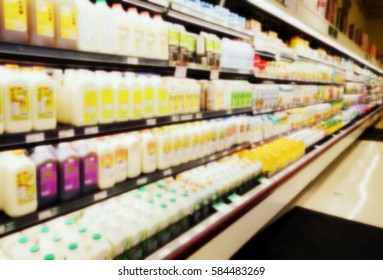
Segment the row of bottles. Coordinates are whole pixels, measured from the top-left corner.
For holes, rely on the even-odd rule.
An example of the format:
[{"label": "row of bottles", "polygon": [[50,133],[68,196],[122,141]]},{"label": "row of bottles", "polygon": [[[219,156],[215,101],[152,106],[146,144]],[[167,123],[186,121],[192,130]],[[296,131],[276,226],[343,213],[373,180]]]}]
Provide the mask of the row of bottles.
[{"label": "row of bottles", "polygon": [[129,8],[128,12],[123,9],[121,4],[114,4],[112,8],[107,5],[106,0],[97,0],[95,4],[88,0],[0,0],[0,40],[21,43],[29,43],[34,45],[86,51],[125,55],[158,59],[168,59],[168,26],[162,19],[160,15],[156,15],[152,18],[146,10],[139,14],[135,8]]}]

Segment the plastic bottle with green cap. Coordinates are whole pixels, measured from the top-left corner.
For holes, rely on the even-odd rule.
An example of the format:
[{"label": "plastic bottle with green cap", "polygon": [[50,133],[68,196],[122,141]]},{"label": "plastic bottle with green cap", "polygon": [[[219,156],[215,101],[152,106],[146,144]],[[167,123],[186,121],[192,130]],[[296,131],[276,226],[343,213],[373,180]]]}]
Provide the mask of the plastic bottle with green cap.
[{"label": "plastic bottle with green cap", "polygon": [[112,258],[112,248],[109,242],[105,239],[104,239],[102,235],[98,233],[96,233],[91,236],[91,240],[89,250],[90,259],[93,260],[111,260]]},{"label": "plastic bottle with green cap", "polygon": [[24,260],[28,259],[29,253],[29,249],[32,244],[26,236],[20,236],[15,244],[7,249],[3,248],[6,252],[7,256],[11,259],[16,260]]},{"label": "plastic bottle with green cap", "polygon": [[67,248],[66,252],[65,257],[67,260],[88,260],[90,259],[90,255],[89,254],[81,245],[82,244],[74,243],[70,243]]},{"label": "plastic bottle with green cap", "polygon": [[34,245],[29,248],[28,260],[43,260],[45,255],[41,250],[39,245]]},{"label": "plastic bottle with green cap", "polygon": [[9,260],[9,259],[1,249],[0,250],[0,261],[3,260]]},{"label": "plastic bottle with green cap", "polygon": [[117,25],[116,20],[112,12],[111,8],[107,5],[106,0],[97,0],[95,6],[95,13],[97,20],[98,40],[99,52],[105,53],[109,53],[113,54],[117,52],[118,39],[117,34]]}]

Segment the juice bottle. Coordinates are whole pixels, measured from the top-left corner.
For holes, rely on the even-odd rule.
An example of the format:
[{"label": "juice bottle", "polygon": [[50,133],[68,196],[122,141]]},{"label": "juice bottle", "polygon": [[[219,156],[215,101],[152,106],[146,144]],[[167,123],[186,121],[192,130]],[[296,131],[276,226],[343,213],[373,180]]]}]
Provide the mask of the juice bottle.
[{"label": "juice bottle", "polygon": [[56,0],[56,12],[55,41],[55,45],[57,48],[70,49],[77,49],[78,33],[78,25],[77,18],[78,20],[77,13],[78,13],[76,4],[76,0]]},{"label": "juice bottle", "polygon": [[[2,79],[4,76],[6,71],[4,67],[0,66],[0,134],[3,134],[4,132],[4,109],[3,92],[2,86],[3,82]],[[0,208],[1,210],[1,206],[0,204]]]},{"label": "juice bottle", "polygon": [[128,156],[127,159],[127,178],[134,178],[140,175],[142,170],[141,165],[142,167],[141,160],[141,159],[140,136],[136,134],[130,133],[123,136],[122,136],[126,144]]},{"label": "juice bottle", "polygon": [[166,169],[170,167],[172,163],[172,142],[171,135],[169,134],[164,130],[160,131],[157,131],[155,134],[157,141],[157,163],[158,169],[162,170]]},{"label": "juice bottle", "polygon": [[156,138],[155,138],[150,130],[146,130],[141,133],[141,150],[142,168],[142,172],[145,173],[149,173],[154,172],[157,168],[157,145]]},{"label": "juice bottle", "polygon": [[115,111],[115,89],[111,81],[108,77],[107,73],[104,71],[96,71],[95,79],[96,78],[100,89],[99,100],[99,105],[100,103],[98,114],[99,123],[110,123],[114,121]]},{"label": "juice bottle", "polygon": [[122,182],[126,179],[127,175],[127,166],[128,154],[128,150],[125,143],[124,142],[119,136],[115,135],[115,136],[110,137],[111,141],[111,145],[112,145],[114,150],[115,168],[115,182],[117,183]]},{"label": "juice bottle", "polygon": [[69,143],[61,143],[57,146],[56,155],[57,159],[59,163],[59,177],[59,196],[61,201],[66,201],[71,200],[79,196],[81,192],[80,183],[80,165],[79,158],[78,154],[74,152]]},{"label": "juice bottle", "polygon": [[97,23],[98,41],[99,52],[106,53],[115,54],[117,51],[117,30],[116,19],[114,15],[109,7],[106,2],[106,0],[96,0],[95,9],[97,19]]},{"label": "juice bottle", "polygon": [[130,92],[130,96],[129,100],[131,100],[131,107],[130,114],[129,118],[133,120],[141,119],[143,117],[144,99],[144,87],[142,86],[138,83],[134,73],[125,73],[125,78],[128,84],[129,84]]},{"label": "juice bottle", "polygon": [[54,83],[52,79],[44,72],[44,68],[38,67],[34,67],[33,71],[29,77],[29,90],[31,95],[32,115],[32,126],[34,130],[42,130],[55,129],[57,124],[56,115],[56,95]]},{"label": "juice bottle", "polygon": [[41,46],[52,47],[54,46],[55,32],[55,1],[51,0],[32,0],[28,1],[29,25],[29,39],[31,44]]},{"label": "juice bottle", "polygon": [[140,23],[140,17],[138,13],[136,8],[132,7],[130,7],[127,12],[127,24],[128,28],[127,33],[127,39],[123,48],[124,55],[125,54],[129,56],[138,57],[139,55],[139,50],[140,50],[143,39],[143,28],[141,24]]},{"label": "juice bottle", "polygon": [[58,165],[56,157],[52,154],[47,146],[38,146],[30,156],[36,166],[37,172],[37,180],[38,200],[38,204],[41,209],[49,205],[55,204],[58,200],[58,176],[57,171]]},{"label": "juice bottle", "polygon": [[19,217],[34,212],[37,208],[37,199],[36,176],[36,167],[33,161],[27,157],[24,150],[16,150],[11,152],[6,152],[1,157],[1,176],[3,184],[2,192],[3,200],[3,209],[6,214],[11,217]]},{"label": "juice bottle", "polygon": [[154,44],[153,49],[153,57],[156,58],[166,60],[170,59],[169,58],[169,41],[168,28],[168,24],[164,22],[161,16],[161,15],[156,14],[158,15],[154,15],[152,22],[152,25],[158,29],[154,34],[155,34]]},{"label": "juice bottle", "polygon": [[154,90],[155,110],[155,116],[164,116],[169,115],[169,110],[168,112],[169,104],[169,96],[167,90],[167,88],[164,82],[159,75],[151,75],[150,79],[150,83],[151,83]]},{"label": "juice bottle", "polygon": [[97,23],[96,13],[94,4],[88,0],[80,0],[76,2],[78,11],[77,15],[78,29],[78,37],[77,48],[82,51],[97,52],[99,49],[99,45]]},{"label": "juice bottle", "polygon": [[18,71],[18,67],[15,65],[7,65],[4,77],[2,77],[2,87],[4,110],[5,132],[10,133],[26,132],[31,131],[32,127],[31,110],[31,102],[30,93],[28,89],[28,80],[26,76]]},{"label": "juice bottle", "polygon": [[112,72],[110,76],[113,84],[114,85],[115,95],[115,119],[117,122],[129,120],[129,114],[131,110],[130,103],[130,93],[131,89],[130,84],[126,81],[127,80],[122,78],[122,74],[119,72]]},{"label": "juice bottle", "polygon": [[142,113],[143,118],[149,118],[154,116],[155,112],[155,95],[153,85],[145,74],[140,74],[138,77],[137,81],[139,85],[143,90],[143,115]]},{"label": "juice bottle", "polygon": [[11,42],[20,43],[28,43],[28,21],[27,0],[19,0],[13,1],[5,0],[1,0],[0,3],[0,40]]},{"label": "juice bottle", "polygon": [[80,157],[80,178],[81,190],[83,194],[94,192],[98,189],[98,163],[97,148],[95,142],[92,140],[83,140],[71,144],[73,148]]},{"label": "juice bottle", "polygon": [[98,185],[100,189],[107,189],[113,187],[115,183],[115,164],[114,151],[111,145],[110,141],[108,141],[104,138],[98,138],[97,141],[97,145],[98,165]]}]

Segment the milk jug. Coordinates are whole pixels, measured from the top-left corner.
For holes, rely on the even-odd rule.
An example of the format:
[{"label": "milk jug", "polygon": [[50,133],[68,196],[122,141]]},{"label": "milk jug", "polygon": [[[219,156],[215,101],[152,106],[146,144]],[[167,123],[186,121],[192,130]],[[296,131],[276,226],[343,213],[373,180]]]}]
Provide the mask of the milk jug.
[{"label": "milk jug", "polygon": [[172,161],[172,142],[171,135],[165,131],[158,131],[155,135],[157,139],[157,165],[158,169],[163,170],[168,168],[171,167]]},{"label": "milk jug", "polygon": [[69,143],[60,143],[57,148],[56,152],[56,156],[59,163],[59,181],[60,201],[67,201],[75,198],[79,196],[81,192],[80,185],[80,167],[79,156],[74,152]]},{"label": "milk jug", "polygon": [[65,259],[68,260],[88,260],[90,259],[90,255],[87,253],[86,248],[82,247],[81,244],[76,243],[72,243],[68,245],[65,255]]},{"label": "milk jug", "polygon": [[110,244],[106,241],[101,234],[96,233],[92,235],[92,240],[90,243],[89,256],[90,254],[90,260],[111,260],[112,258],[112,249]]},{"label": "milk jug", "polygon": [[106,53],[115,54],[117,50],[117,31],[116,20],[111,10],[107,4],[105,0],[96,0],[95,8],[97,20],[97,24],[98,42],[99,52]]},{"label": "milk jug", "polygon": [[141,119],[143,117],[144,99],[144,86],[138,83],[134,73],[126,73],[125,75],[125,79],[128,84],[129,84],[130,92],[130,96],[129,100],[131,100],[131,107],[130,114],[129,118],[133,120]]},{"label": "milk jug", "polygon": [[55,32],[55,1],[51,0],[31,0],[27,1],[29,6],[28,13],[29,11],[29,31],[30,43],[33,45],[52,47],[54,46]]},{"label": "milk jug", "polygon": [[112,13],[115,20],[116,28],[117,44],[116,48],[117,48],[116,52],[122,55],[128,55],[126,51],[125,45],[129,43],[128,40],[128,29],[129,31],[128,19],[127,15],[122,6],[120,3],[114,3],[112,7]]},{"label": "milk jug", "polygon": [[98,170],[98,185],[100,189],[105,189],[113,187],[115,183],[115,166],[114,151],[112,147],[110,142],[103,138],[97,139],[97,153],[99,161]]},{"label": "milk jug", "polygon": [[[3,134],[4,132],[4,107],[3,94],[2,83],[3,83],[2,79],[4,76],[6,71],[4,67],[0,66],[0,134]],[[0,204],[0,208],[1,210],[1,206]]]},{"label": "milk jug", "polygon": [[127,175],[127,170],[128,150],[126,144],[119,136],[114,136],[110,137],[113,148],[114,149],[115,169],[114,174],[115,172],[115,182],[117,183],[122,182],[126,179]]},{"label": "milk jug", "polygon": [[125,121],[129,119],[129,114],[131,110],[130,105],[130,93],[131,89],[130,84],[126,81],[127,80],[122,78],[122,74],[119,72],[112,72],[110,75],[111,80],[114,87],[115,95],[115,115],[114,117],[117,122]]},{"label": "milk jug", "polygon": [[35,67],[33,72],[29,77],[29,90],[31,95],[32,113],[32,126],[34,130],[42,130],[55,129],[57,124],[56,117],[56,94],[53,80],[44,72],[44,68]]},{"label": "milk jug", "polygon": [[28,238],[23,236],[24,237],[20,237],[16,244],[15,244],[11,247],[8,248],[6,252],[7,257],[14,260],[26,260],[27,258],[28,253],[29,249],[33,244],[30,242]]},{"label": "milk jug", "polygon": [[137,82],[138,80],[138,84],[143,90],[143,118],[148,118],[153,117],[155,113],[155,108],[154,110],[155,104],[155,94],[153,85],[145,74],[140,74],[138,77]]},{"label": "milk jug", "polygon": [[81,190],[83,194],[91,193],[98,190],[98,160],[96,143],[92,140],[83,140],[76,144],[71,143],[73,147],[80,158],[80,178]]},{"label": "milk jug", "polygon": [[78,28],[78,37],[77,48],[82,51],[97,52],[99,49],[98,42],[99,44],[98,37],[97,20],[96,16],[95,7],[93,3],[88,0],[78,0],[77,3],[78,12],[77,16]]},{"label": "milk jug", "polygon": [[42,208],[55,203],[58,201],[58,177],[57,170],[58,166],[56,157],[52,154],[47,146],[38,146],[30,156],[36,166],[37,170],[37,178],[38,200],[38,204],[40,208]]},{"label": "milk jug", "polygon": [[151,75],[150,80],[151,85],[154,91],[154,115],[157,116],[164,116],[169,115],[168,106],[169,108],[168,102],[169,104],[169,96],[165,84],[159,75]]},{"label": "milk jug", "polygon": [[139,23],[142,27],[142,31],[143,35],[142,38],[142,42],[140,43],[140,47],[138,50],[138,56],[141,57],[151,57],[151,52],[152,54],[154,44],[155,36],[155,28],[152,24],[152,20],[149,14],[149,12],[145,11],[144,11],[140,13],[140,18]]},{"label": "milk jug", "polygon": [[153,21],[153,26],[157,28],[157,30],[155,33],[155,38],[154,43],[153,54],[154,58],[162,59],[164,60],[168,60],[169,58],[169,48],[168,27],[167,23],[164,22],[161,16],[162,15],[156,15],[154,16]]},{"label": "milk jug", "polygon": [[150,130],[147,130],[142,132],[141,137],[142,137],[141,144],[141,148],[142,168],[142,172],[145,173],[149,173],[154,172],[157,168],[157,143],[155,138]]},{"label": "milk jug", "polygon": [[128,9],[127,14],[127,39],[123,48],[123,53],[129,56],[138,57],[139,55],[139,50],[140,50],[143,39],[143,27],[140,22],[140,17],[138,13],[136,8],[132,7]]},{"label": "milk jug", "polygon": [[11,42],[22,43],[28,43],[28,29],[27,0],[19,0],[13,1],[5,0],[1,0],[0,3],[0,40]]},{"label": "milk jug", "polygon": [[123,138],[127,148],[127,178],[134,178],[140,175],[141,173],[141,165],[142,167],[141,160],[141,152],[140,141],[139,136],[131,133],[130,134],[126,134]]},{"label": "milk jug", "polygon": [[36,167],[32,160],[28,158],[23,150],[17,150],[10,152],[5,152],[5,154],[1,156],[1,173],[2,183],[3,209],[6,214],[11,217],[19,217],[34,212],[37,208],[37,199],[36,176]]},{"label": "milk jug", "polygon": [[99,123],[110,123],[114,121],[115,111],[115,91],[114,87],[112,83],[108,77],[106,71],[96,71],[95,77],[98,83],[99,89],[100,90],[99,97],[99,104],[100,104],[98,113]]},{"label": "milk jug", "polygon": [[[69,91],[72,95],[69,98],[72,117],[72,125],[81,126],[97,124],[101,105],[100,100],[100,90],[98,84],[94,81],[94,77],[91,73],[83,72],[79,72],[78,77],[75,83],[71,85],[68,84],[65,88],[73,88]],[[72,80],[68,79],[68,83]]]},{"label": "milk jug", "polygon": [[78,10],[77,12],[76,0],[56,0],[56,10],[55,41],[55,45],[57,48],[70,49],[77,49],[78,32],[77,17]]},{"label": "milk jug", "polygon": [[10,133],[26,132],[31,131],[32,127],[31,110],[31,101],[27,77],[18,71],[18,67],[14,65],[7,65],[4,77],[2,79],[2,88],[4,108],[5,132]]},{"label": "milk jug", "polygon": [[74,88],[77,77],[77,71],[72,69],[66,69],[64,73],[60,70],[54,70],[53,76],[56,82],[57,104],[57,118],[58,122],[65,124],[72,124],[71,102],[70,97],[71,99],[71,92]]}]

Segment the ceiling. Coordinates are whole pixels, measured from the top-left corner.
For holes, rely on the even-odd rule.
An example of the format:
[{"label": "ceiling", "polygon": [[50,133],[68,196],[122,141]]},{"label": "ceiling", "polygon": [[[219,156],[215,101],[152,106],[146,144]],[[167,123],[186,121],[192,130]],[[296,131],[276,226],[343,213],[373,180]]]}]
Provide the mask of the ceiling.
[{"label": "ceiling", "polygon": [[383,20],[383,0],[358,0],[358,1],[360,4],[362,10],[365,14],[368,21],[368,19],[373,19],[382,18]]}]

